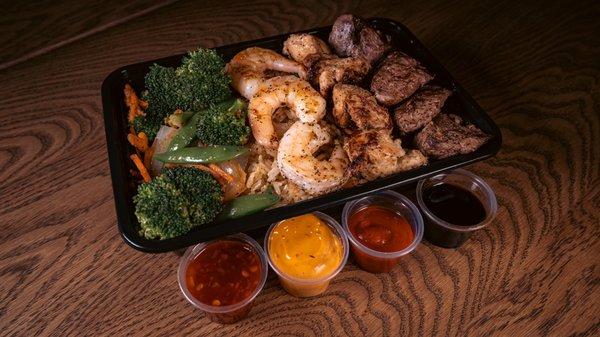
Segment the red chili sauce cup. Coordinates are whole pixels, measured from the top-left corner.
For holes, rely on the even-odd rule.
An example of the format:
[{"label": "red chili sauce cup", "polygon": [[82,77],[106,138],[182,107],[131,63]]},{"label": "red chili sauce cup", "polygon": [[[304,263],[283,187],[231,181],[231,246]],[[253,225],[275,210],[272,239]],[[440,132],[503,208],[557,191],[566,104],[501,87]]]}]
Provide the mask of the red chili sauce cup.
[{"label": "red chili sauce cup", "polygon": [[263,288],[268,274],[268,266],[266,258],[262,249],[255,240],[244,234],[238,234],[207,242],[188,248],[181,260],[178,271],[179,286],[185,297],[191,304],[205,312],[212,321],[220,323],[234,323],[246,317],[251,308],[253,301]]},{"label": "red chili sauce cup", "polygon": [[382,273],[391,271],[398,263],[401,257],[411,252],[417,247],[423,236],[423,220],[417,208],[408,198],[394,191],[388,190],[347,203],[344,208],[342,216],[343,227],[347,234],[357,264],[364,270],[374,273]]}]

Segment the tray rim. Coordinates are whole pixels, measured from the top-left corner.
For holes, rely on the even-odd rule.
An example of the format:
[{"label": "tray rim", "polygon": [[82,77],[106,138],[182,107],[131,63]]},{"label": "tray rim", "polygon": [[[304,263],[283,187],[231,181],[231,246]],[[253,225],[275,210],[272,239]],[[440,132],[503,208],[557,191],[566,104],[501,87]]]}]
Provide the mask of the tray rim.
[{"label": "tray rim", "polygon": [[[412,183],[432,175],[464,166],[492,157],[501,149],[502,135],[499,128],[487,113],[463,88],[446,69],[416,37],[407,27],[392,19],[376,17],[365,19],[371,22],[379,22],[395,26],[410,38],[410,42],[429,58],[429,62],[435,63],[437,75],[442,75],[451,81],[453,91],[457,94],[476,110],[479,118],[483,119],[490,129],[492,138],[481,148],[472,153],[455,156],[431,163],[413,170],[398,173],[357,186],[332,192],[301,202],[264,211],[231,221],[223,222],[223,226],[233,226],[241,232],[248,231],[267,226],[273,222],[281,219],[328,208],[368,195],[384,190]],[[128,182],[127,172],[121,170],[122,163],[121,154],[118,150],[118,136],[114,134],[113,122],[115,97],[110,93],[114,82],[122,82],[122,73],[128,69],[154,63],[166,63],[185,54],[177,54],[171,56],[125,65],[111,72],[103,81],[101,87],[103,114],[110,171],[116,210],[118,228],[121,236],[126,243],[137,250],[148,253],[162,253],[184,248],[194,244],[220,236],[210,233],[208,238],[200,238],[201,234],[193,230],[182,236],[165,240],[148,240],[131,231],[131,225],[125,226],[124,222],[129,221],[128,201],[124,190]],[[296,32],[287,33],[215,47],[215,49],[254,44],[283,38],[296,33],[310,33],[332,28],[330,26],[323,26]],[[204,227],[201,232],[215,232],[221,225]],[[277,220],[264,223],[261,218],[271,217]],[[277,213],[285,213],[284,217],[277,215]],[[260,219],[261,224],[255,224]],[[247,222],[246,226],[240,223]]]}]

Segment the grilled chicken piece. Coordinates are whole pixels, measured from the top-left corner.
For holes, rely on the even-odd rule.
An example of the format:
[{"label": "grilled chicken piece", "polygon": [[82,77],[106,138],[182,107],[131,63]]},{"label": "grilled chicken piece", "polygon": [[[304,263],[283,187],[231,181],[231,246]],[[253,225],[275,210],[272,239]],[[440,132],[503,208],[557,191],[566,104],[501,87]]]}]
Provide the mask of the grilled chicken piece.
[{"label": "grilled chicken piece", "polygon": [[333,89],[333,114],[336,124],[345,129],[353,129],[358,128],[359,130],[378,129],[382,129],[389,133],[392,128],[392,123],[390,115],[385,107],[378,104],[375,98],[369,91],[354,85],[344,84],[336,84]]},{"label": "grilled chicken piece", "polygon": [[415,137],[415,143],[418,149],[425,154],[434,158],[444,158],[458,154],[466,154],[474,151],[489,140],[490,136],[486,134],[474,125],[470,125],[464,124],[462,119],[459,116],[451,114],[440,114],[424,127]]},{"label": "grilled chicken piece", "polygon": [[283,48],[283,54],[290,57],[297,62],[303,65],[308,69],[317,61],[323,58],[330,58],[335,56],[325,42],[316,36],[308,34],[291,34],[284,43]]},{"label": "grilled chicken piece", "polygon": [[427,163],[427,159],[419,150],[410,150],[407,152],[402,148],[400,140],[392,140],[391,136],[385,131],[370,130],[368,131],[360,131],[347,138],[344,143],[344,148],[350,160],[350,169],[352,173],[361,177],[369,181],[395,173],[413,169],[423,165]]},{"label": "grilled chicken piece", "polygon": [[362,58],[332,58],[328,59],[322,59],[316,62],[309,72],[309,77],[314,85],[318,87],[319,91],[323,97],[328,97],[333,87],[337,83],[350,83],[352,84],[361,82],[370,70],[370,65]]},{"label": "grilled chicken piece", "polygon": [[421,87],[431,80],[434,77],[422,66],[414,59],[401,52],[397,51],[388,55],[381,64],[372,79],[370,88],[380,103],[388,106],[395,105],[410,96]]},{"label": "grilled chicken piece", "polygon": [[441,110],[447,98],[451,95],[451,91],[442,87],[432,86],[424,86],[394,110],[394,117],[396,124],[403,135],[417,130],[421,128],[431,121]]},{"label": "grilled chicken piece", "polygon": [[364,57],[370,65],[376,62],[385,52],[391,48],[391,44],[389,38],[379,31],[370,26],[360,18],[349,14],[338,16],[333,26],[329,38],[329,42],[337,54],[342,57]]},{"label": "grilled chicken piece", "polygon": [[336,83],[358,83],[366,76],[370,69],[370,64],[363,58],[339,58],[333,54],[325,42],[313,35],[307,34],[291,34],[284,43],[283,53],[309,69],[309,77],[313,85],[318,88],[323,97],[327,97]]}]

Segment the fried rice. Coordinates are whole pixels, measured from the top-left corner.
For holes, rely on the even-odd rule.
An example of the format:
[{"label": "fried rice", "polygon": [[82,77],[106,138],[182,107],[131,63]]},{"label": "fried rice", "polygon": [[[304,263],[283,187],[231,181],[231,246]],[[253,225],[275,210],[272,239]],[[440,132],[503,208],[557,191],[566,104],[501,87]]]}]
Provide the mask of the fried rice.
[{"label": "fried rice", "polygon": [[281,200],[276,206],[281,206],[290,204],[311,198],[314,196],[306,192],[280,174],[275,158],[276,156],[276,150],[267,149],[255,143],[250,146],[250,154],[247,169],[248,176],[246,181],[247,193],[250,194],[262,193],[266,191],[269,185],[273,186],[275,193],[280,196]]}]

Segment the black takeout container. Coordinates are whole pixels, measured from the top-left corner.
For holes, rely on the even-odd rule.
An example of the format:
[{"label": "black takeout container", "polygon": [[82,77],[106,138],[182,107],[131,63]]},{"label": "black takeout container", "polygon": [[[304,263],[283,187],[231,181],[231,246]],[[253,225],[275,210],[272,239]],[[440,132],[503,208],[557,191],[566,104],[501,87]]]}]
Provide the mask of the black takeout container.
[{"label": "black takeout container", "polygon": [[[499,151],[501,144],[501,133],[495,123],[405,26],[392,20],[381,18],[367,19],[373,26],[391,37],[394,48],[414,57],[434,75],[436,83],[453,90],[453,94],[447,101],[442,111],[457,114],[467,121],[472,123],[491,136],[489,141],[473,153],[455,156],[440,160],[430,160],[428,165],[406,172],[402,172],[357,186],[329,193],[315,198],[290,205],[267,210],[237,219],[195,228],[185,235],[167,240],[148,240],[138,235],[138,224],[134,211],[133,197],[136,193],[136,185],[130,173],[134,166],[129,157],[134,151],[127,141],[128,126],[127,119],[127,108],[124,103],[123,86],[128,82],[139,92],[143,89],[145,75],[152,64],[157,63],[161,65],[174,67],[179,65],[183,54],[125,66],[114,71],[104,80],[101,90],[110,167],[119,229],[125,241],[134,248],[144,252],[157,253],[176,250],[198,243],[234,233],[254,230],[284,219],[314,211],[324,209],[382,190],[408,184],[437,173],[466,165],[493,156]],[[277,36],[243,42],[215,48],[227,62],[238,52],[252,46],[259,46],[281,52],[283,44],[289,33]],[[314,34],[326,41],[331,30],[330,26],[302,32]]]}]

